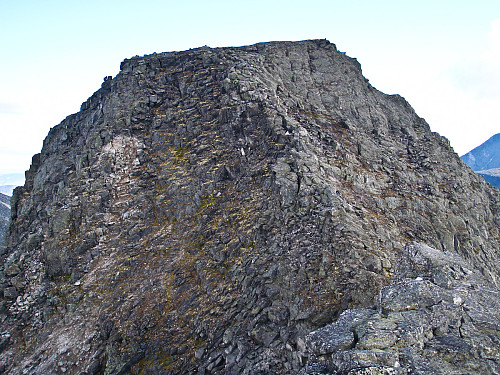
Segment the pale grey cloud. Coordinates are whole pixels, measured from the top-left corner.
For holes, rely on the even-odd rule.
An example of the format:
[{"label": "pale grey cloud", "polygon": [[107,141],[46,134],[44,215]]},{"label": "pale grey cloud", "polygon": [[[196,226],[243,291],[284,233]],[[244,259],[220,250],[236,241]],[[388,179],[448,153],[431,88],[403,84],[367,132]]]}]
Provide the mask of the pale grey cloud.
[{"label": "pale grey cloud", "polygon": [[0,114],[7,114],[11,115],[16,114],[22,114],[22,110],[16,105],[12,103],[4,102],[0,102]]},{"label": "pale grey cloud", "polygon": [[472,93],[478,97],[490,98],[495,97],[500,97],[500,64],[487,61],[475,61],[473,62],[464,63],[451,69],[450,73],[453,84],[460,89]]},{"label": "pale grey cloud", "polygon": [[500,98],[500,18],[492,22],[492,26],[489,35],[489,42],[487,50],[483,51],[468,51],[473,58],[462,61],[449,69],[448,73],[452,83],[458,88],[464,91],[471,93],[480,98]]}]

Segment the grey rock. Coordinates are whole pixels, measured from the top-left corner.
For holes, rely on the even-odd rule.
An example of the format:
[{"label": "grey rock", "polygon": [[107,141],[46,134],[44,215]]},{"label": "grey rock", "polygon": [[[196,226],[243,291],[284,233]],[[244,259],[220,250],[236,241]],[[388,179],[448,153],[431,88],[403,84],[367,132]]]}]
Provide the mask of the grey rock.
[{"label": "grey rock", "polygon": [[5,288],[3,293],[5,298],[10,299],[15,299],[18,295],[17,289],[16,288],[12,286],[13,287],[9,287]]},{"label": "grey rock", "polygon": [[358,310],[348,310],[343,312],[335,322],[319,329],[307,335],[305,343],[307,346],[314,354],[319,356],[332,353],[341,350],[349,349],[354,345],[355,341],[354,331],[357,326],[362,324],[372,316],[376,312],[364,309]]},{"label": "grey rock", "polygon": [[448,295],[447,291],[428,280],[418,278],[414,280],[407,280],[381,289],[379,305],[383,313],[413,310],[425,308],[429,308],[443,301],[451,302],[452,298]]},{"label": "grey rock", "polygon": [[7,230],[10,219],[10,204],[11,197],[4,194],[0,192],[0,253],[4,245],[4,240],[5,234]]},{"label": "grey rock", "polygon": [[18,264],[14,263],[12,263],[12,264],[5,268],[5,274],[8,276],[14,276],[18,275],[21,271],[21,270]]},{"label": "grey rock", "polygon": [[[336,322],[310,333],[306,338],[305,354],[312,353],[307,367],[314,368],[318,360],[325,369],[324,373],[343,373],[364,374],[393,373],[452,374],[464,372],[474,374],[496,374],[500,357],[500,339],[497,327],[500,317],[498,306],[500,300],[493,281],[472,268],[471,264],[457,255],[439,251],[422,244],[413,243],[407,246],[396,268],[395,281],[381,290],[377,305],[378,313],[366,309],[367,318],[354,325],[342,324],[344,314],[348,316],[350,311],[358,315],[362,310],[346,310]],[[351,328],[356,339],[349,348],[338,347],[333,350],[323,350],[324,347]],[[416,273],[422,274],[417,281],[408,277]],[[431,280],[438,280],[444,287],[433,284]],[[476,306],[472,310],[466,306]]]}]

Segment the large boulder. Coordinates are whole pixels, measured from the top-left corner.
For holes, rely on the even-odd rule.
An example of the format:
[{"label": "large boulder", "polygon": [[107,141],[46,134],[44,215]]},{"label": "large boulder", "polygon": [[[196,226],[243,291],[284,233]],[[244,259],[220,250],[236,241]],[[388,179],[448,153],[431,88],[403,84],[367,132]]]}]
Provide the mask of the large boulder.
[{"label": "large boulder", "polygon": [[407,246],[396,266],[393,282],[381,289],[376,305],[370,308],[347,310],[333,323],[312,332],[306,336],[304,349],[301,354],[308,359],[307,366],[302,370],[303,374],[441,374],[500,374],[500,299],[497,285],[476,270],[475,266],[456,254],[440,251],[419,243],[412,243]]}]

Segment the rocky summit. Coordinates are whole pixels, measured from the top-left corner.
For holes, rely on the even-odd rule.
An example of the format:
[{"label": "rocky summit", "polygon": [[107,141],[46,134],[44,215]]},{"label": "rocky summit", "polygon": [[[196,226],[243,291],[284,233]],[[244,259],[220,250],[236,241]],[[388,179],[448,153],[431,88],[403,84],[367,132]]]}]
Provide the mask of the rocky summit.
[{"label": "rocky summit", "polygon": [[378,92],[362,75],[360,65],[324,39],[299,42],[272,42],[237,48],[203,48],[126,59],[117,77],[108,77],[79,110],[49,131],[40,154],[34,156],[25,185],[14,190],[10,226],[7,232],[0,276],[0,369],[9,374],[443,374],[499,374],[499,301],[500,193],[464,164],[445,139],[432,131],[402,97]]}]

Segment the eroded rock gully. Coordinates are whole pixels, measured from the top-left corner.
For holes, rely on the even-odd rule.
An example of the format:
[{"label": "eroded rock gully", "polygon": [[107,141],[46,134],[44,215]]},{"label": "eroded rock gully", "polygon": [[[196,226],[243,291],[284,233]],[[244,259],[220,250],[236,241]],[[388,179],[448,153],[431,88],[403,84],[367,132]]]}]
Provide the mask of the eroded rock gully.
[{"label": "eroded rock gully", "polygon": [[[0,368],[9,373],[124,374],[290,374],[310,372],[398,371],[396,361],[406,370],[425,373],[410,361],[418,356],[426,357],[425,344],[447,362],[449,336],[476,326],[480,315],[499,317],[479,303],[475,318],[465,313],[466,306],[449,299],[435,301],[432,287],[447,288],[429,277],[406,283],[393,294],[412,299],[421,288],[431,294],[432,304],[416,302],[416,310],[384,307],[378,296],[397,287],[395,269],[406,245],[414,240],[434,248],[435,254],[452,254],[466,262],[482,284],[498,288],[499,194],[459,160],[446,139],[433,132],[401,96],[381,94],[362,75],[359,64],[324,40],[266,43],[238,48],[204,48],[125,59],[116,78],[106,78],[100,90],[82,105],[81,110],[50,130],[40,154],[35,156],[24,186],[15,190],[0,282],[2,294],[1,311]],[[354,330],[342,328],[350,338],[333,351],[317,352],[312,332],[345,319],[352,326],[355,313],[364,316]],[[407,362],[399,358],[396,327],[414,310],[417,321],[406,326],[423,334],[417,343],[405,342]],[[498,357],[498,328],[476,334],[495,349],[489,355],[470,358],[481,367],[468,366],[470,373],[480,373]],[[426,320],[440,306],[450,310],[446,329],[430,328]],[[355,360],[369,363],[355,370],[351,365]],[[455,345],[476,345],[464,338]],[[498,305],[497,293],[486,296]],[[320,359],[327,364],[314,369]]]}]

